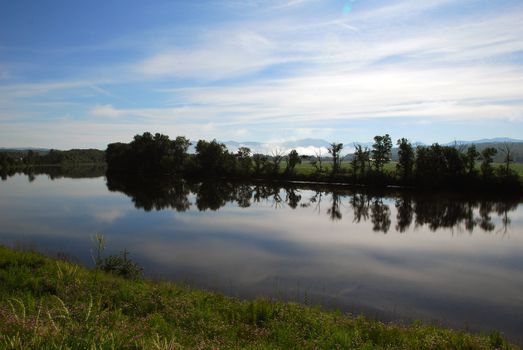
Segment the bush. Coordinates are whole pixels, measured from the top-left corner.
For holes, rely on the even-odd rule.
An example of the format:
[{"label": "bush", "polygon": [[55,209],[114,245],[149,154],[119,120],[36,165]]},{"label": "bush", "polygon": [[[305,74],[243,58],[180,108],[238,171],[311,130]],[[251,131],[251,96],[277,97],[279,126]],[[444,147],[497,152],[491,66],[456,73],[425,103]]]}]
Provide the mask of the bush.
[{"label": "bush", "polygon": [[140,277],[142,273],[143,269],[139,265],[133,261],[128,257],[129,253],[125,250],[118,255],[111,255],[103,259],[100,267],[103,271],[111,273],[130,279],[136,279]]}]

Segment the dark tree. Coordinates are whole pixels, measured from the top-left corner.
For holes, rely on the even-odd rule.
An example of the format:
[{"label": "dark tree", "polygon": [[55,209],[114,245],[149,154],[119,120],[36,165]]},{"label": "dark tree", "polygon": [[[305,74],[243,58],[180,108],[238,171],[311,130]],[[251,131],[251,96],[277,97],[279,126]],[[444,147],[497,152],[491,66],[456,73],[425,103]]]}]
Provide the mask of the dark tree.
[{"label": "dark tree", "polygon": [[399,175],[402,180],[407,181],[411,179],[413,174],[413,170],[415,161],[415,157],[414,150],[410,142],[407,139],[403,138],[397,141],[398,149],[398,163],[396,167]]},{"label": "dark tree", "polygon": [[293,149],[294,150],[291,150],[287,157],[287,162],[286,173],[291,174],[293,174],[296,166],[297,164],[301,164],[301,159],[297,151]]},{"label": "dark tree", "polygon": [[505,172],[508,174],[510,170],[510,163],[514,161],[513,154],[513,145],[509,143],[505,143],[497,149],[504,155],[503,160],[505,164]]},{"label": "dark tree", "polygon": [[473,144],[468,147],[466,152],[464,156],[465,160],[464,161],[466,170],[469,175],[472,175],[476,173],[475,166],[476,162],[480,157],[480,153],[476,150],[476,146]]},{"label": "dark tree", "polygon": [[367,166],[370,161],[370,151],[367,147],[363,148],[360,144],[355,145],[355,150],[351,164],[354,172],[355,177],[359,173],[362,178],[365,175]]},{"label": "dark tree", "polygon": [[172,147],[172,152],[174,160],[174,170],[178,172],[184,171],[185,167],[188,157],[188,150],[191,145],[190,141],[186,138],[182,136],[178,136],[173,142]]},{"label": "dark tree", "polygon": [[320,150],[315,151],[315,159],[310,162],[315,168],[317,173],[322,173],[323,171],[323,169],[322,160],[323,162],[321,148],[318,149]]},{"label": "dark tree", "polygon": [[196,146],[196,151],[195,160],[200,174],[204,174],[211,177],[217,175],[222,175],[226,172],[229,154],[225,145],[221,143],[218,143],[215,139],[210,142],[203,140],[199,140]]},{"label": "dark tree", "polygon": [[254,163],[254,172],[256,175],[260,175],[264,172],[269,168],[268,158],[266,155],[260,154],[254,154],[252,158]]},{"label": "dark tree", "polygon": [[175,155],[173,143],[168,136],[157,133],[153,136],[151,133],[147,132],[141,135],[136,135],[130,144],[117,143],[109,144],[106,153],[106,157],[109,169],[133,171],[134,172],[161,173],[169,173],[173,171],[178,160]]},{"label": "dark tree", "polygon": [[277,149],[273,151],[272,152],[272,172],[276,174],[278,174],[280,170],[280,164],[283,159],[283,154],[284,154],[281,150]]},{"label": "dark tree", "polygon": [[238,163],[240,175],[245,176],[249,176],[251,172],[252,165],[252,161],[250,156],[251,154],[251,150],[247,147],[240,147],[237,152],[236,154],[236,158]]},{"label": "dark tree", "polygon": [[436,143],[429,147],[421,146],[417,148],[417,154],[415,162],[415,175],[418,182],[426,185],[435,186],[449,185],[456,186],[462,183],[465,172],[465,165],[463,157],[456,148],[447,146],[442,146]]},{"label": "dark tree", "polygon": [[374,142],[372,152],[372,156],[375,168],[378,172],[382,172],[383,167],[386,163],[390,162],[391,156],[392,145],[392,141],[389,135],[387,134],[381,136],[378,135],[374,137]]},{"label": "dark tree", "polygon": [[336,175],[339,171],[341,167],[341,151],[343,148],[343,144],[341,143],[331,143],[329,149],[328,147],[328,151],[332,156],[333,160],[333,164],[332,173]]},{"label": "dark tree", "polygon": [[483,177],[488,178],[492,177],[493,173],[492,163],[493,161],[493,157],[497,154],[497,150],[495,148],[491,147],[486,147],[481,153],[482,162],[481,165],[481,170]]}]

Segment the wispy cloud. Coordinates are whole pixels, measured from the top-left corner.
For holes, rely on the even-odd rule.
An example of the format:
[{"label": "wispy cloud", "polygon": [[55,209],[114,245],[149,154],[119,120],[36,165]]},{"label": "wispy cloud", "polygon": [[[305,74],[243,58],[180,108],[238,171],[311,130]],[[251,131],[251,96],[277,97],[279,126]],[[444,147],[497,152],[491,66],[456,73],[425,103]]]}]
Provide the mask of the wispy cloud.
[{"label": "wispy cloud", "polygon": [[136,73],[155,78],[159,77],[192,78],[206,81],[227,78],[232,78],[257,71],[279,62],[272,54],[274,49],[273,44],[262,35],[241,31],[216,31],[205,36],[200,44],[193,48],[172,48],[156,54],[137,64],[134,69]]},{"label": "wispy cloud", "polygon": [[[103,126],[122,136],[149,128],[195,138],[254,138],[261,141],[307,135],[299,130],[314,130],[313,134],[339,139],[339,130],[352,130],[354,121],[365,120],[408,118],[417,124],[461,122],[470,126],[475,121],[523,124],[523,25],[523,5],[516,1],[484,4],[496,9],[490,12],[482,8],[481,1],[438,0],[425,2],[412,0],[355,2],[349,15],[341,13],[343,2],[333,3],[319,0],[253,1],[211,1],[213,8],[236,13],[244,8],[252,9],[244,16],[232,16],[230,20],[212,21],[186,29],[184,39],[167,26],[146,32],[132,48],[141,53],[135,57],[90,65],[80,74],[41,82],[22,79],[23,83],[2,79],[7,66],[0,64],[1,138],[10,130],[20,134],[22,129],[7,122],[18,117],[32,126],[37,112],[50,116],[70,115],[71,122],[60,126],[82,137],[87,129],[107,135]],[[75,104],[72,108],[35,104],[45,102],[68,102]],[[126,42],[112,37],[108,42]],[[100,136],[96,140],[109,140]]]},{"label": "wispy cloud", "polygon": [[115,109],[112,105],[99,105],[95,106],[89,110],[89,114],[94,116],[101,117],[106,117],[115,118],[123,116],[127,114],[126,111],[120,110]]}]

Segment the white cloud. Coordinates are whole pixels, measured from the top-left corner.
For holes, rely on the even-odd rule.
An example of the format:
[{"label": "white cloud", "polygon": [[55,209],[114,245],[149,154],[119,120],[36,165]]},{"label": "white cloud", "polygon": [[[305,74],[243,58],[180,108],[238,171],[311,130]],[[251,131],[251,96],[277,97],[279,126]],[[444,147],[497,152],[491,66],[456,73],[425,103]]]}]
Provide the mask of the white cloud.
[{"label": "white cloud", "polygon": [[[487,13],[476,11],[446,16],[436,10],[462,4],[456,0],[376,2],[382,5],[372,8],[370,3],[358,2],[349,16],[343,16],[331,10],[311,15],[301,10],[318,5],[321,1],[295,0],[262,2],[254,0],[246,2],[216,2],[230,9],[241,7],[260,8],[239,19],[211,24],[204,28],[188,29],[192,42],[184,45],[164,32],[164,37],[144,39],[142,60],[106,68],[88,79],[0,85],[0,106],[2,130],[13,130],[21,137],[23,131],[10,121],[45,111],[54,115],[71,115],[73,119],[62,126],[65,133],[78,133],[78,140],[87,140],[86,131],[93,130],[93,143],[112,141],[118,137],[129,139],[135,133],[151,130],[194,138],[247,139],[261,141],[279,138],[290,139],[310,136],[329,138],[338,131],[332,124],[348,129],[352,120],[384,118],[410,118],[414,121],[430,123],[441,121],[476,121],[521,122],[523,118],[523,66],[519,55],[523,50],[523,9],[520,4],[499,6],[502,11]],[[50,97],[77,99],[79,92],[92,94],[66,111],[67,106],[35,105]],[[84,118],[84,110],[93,124],[74,123],[74,117]],[[105,124],[115,133],[113,138],[102,128]],[[132,95],[125,97],[125,91],[132,91]]]},{"label": "white cloud", "polygon": [[242,31],[214,31],[204,36],[201,44],[194,48],[179,48],[167,49],[148,58],[134,67],[136,73],[151,77],[162,77],[193,78],[203,80],[214,80],[233,77],[258,71],[271,65],[279,62],[277,58],[271,56],[273,48],[272,43],[257,33]]},{"label": "white cloud", "polygon": [[122,110],[115,109],[112,105],[97,105],[89,110],[89,114],[100,117],[106,117],[115,118],[123,116],[127,114],[126,111]]}]

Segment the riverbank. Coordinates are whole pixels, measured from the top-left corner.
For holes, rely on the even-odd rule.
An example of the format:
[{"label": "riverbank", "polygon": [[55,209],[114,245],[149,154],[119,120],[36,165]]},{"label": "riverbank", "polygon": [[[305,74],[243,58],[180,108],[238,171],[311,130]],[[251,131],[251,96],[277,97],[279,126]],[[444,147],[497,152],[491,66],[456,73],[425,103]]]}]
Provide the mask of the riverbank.
[{"label": "riverbank", "polygon": [[131,280],[94,270],[88,270],[69,262],[51,258],[32,252],[22,252],[0,247],[0,348],[12,349],[31,348],[83,348],[166,349],[191,348],[214,349],[249,348],[329,348],[377,349],[384,348],[421,349],[514,349],[496,333],[478,335],[415,323],[409,326],[387,324],[359,317],[355,318],[302,305],[266,300],[244,301],[174,283],[158,283],[140,279]]}]

